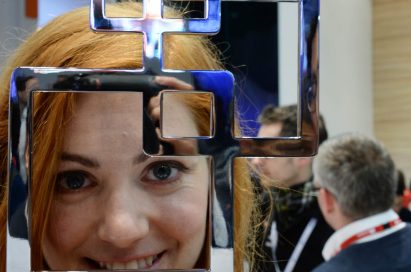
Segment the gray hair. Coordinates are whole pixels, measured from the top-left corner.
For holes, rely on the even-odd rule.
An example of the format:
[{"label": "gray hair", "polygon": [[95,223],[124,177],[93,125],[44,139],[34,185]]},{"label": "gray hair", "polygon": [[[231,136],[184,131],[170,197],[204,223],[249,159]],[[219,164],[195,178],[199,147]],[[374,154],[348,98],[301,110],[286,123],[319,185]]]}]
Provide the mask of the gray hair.
[{"label": "gray hair", "polygon": [[355,220],[388,210],[392,205],[394,200],[396,187],[396,175],[394,163],[389,154],[382,144],[375,140],[365,136],[351,133],[342,135],[328,140],[321,145],[317,156],[314,160],[314,170],[315,182],[330,192],[335,196],[343,214],[353,220]]}]

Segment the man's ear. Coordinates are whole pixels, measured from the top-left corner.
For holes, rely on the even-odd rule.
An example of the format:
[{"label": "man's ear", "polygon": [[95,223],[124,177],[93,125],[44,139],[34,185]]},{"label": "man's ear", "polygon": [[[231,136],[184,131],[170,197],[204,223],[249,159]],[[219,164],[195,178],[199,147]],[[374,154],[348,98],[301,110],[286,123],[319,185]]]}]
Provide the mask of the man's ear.
[{"label": "man's ear", "polygon": [[336,201],[335,196],[326,189],[325,188],[321,188],[319,191],[319,196],[323,210],[323,212],[330,213],[334,212],[336,208]]}]

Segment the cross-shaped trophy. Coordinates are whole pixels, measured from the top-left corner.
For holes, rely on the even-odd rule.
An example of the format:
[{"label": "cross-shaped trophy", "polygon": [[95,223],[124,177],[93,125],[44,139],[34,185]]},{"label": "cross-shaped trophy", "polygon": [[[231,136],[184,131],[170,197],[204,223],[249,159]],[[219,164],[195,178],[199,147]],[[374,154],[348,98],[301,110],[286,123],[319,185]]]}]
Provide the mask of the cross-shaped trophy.
[{"label": "cross-shaped trophy", "polygon": [[[142,4],[142,16],[138,18],[113,18],[106,15],[106,4],[104,0],[91,0],[90,13],[90,27],[97,32],[113,32],[113,38],[121,32],[143,33],[142,66],[138,69],[125,69],[38,67],[20,67],[15,69],[10,83],[9,148],[7,246],[7,271],[66,270],[108,270],[119,269],[135,271],[160,270],[217,271],[217,263],[223,254],[233,272],[245,267],[243,263],[234,263],[235,231],[235,172],[234,160],[245,160],[249,157],[290,157],[315,155],[318,145],[318,91],[312,75],[318,76],[318,67],[311,69],[309,64],[313,58],[311,42],[313,37],[306,23],[318,17],[318,1],[315,12],[306,8],[306,1],[269,1],[274,2],[292,2],[299,7],[298,58],[298,123],[295,135],[290,137],[260,138],[243,134],[241,109],[236,106],[235,80],[232,72],[221,70],[187,70],[165,69],[163,63],[164,34],[215,34],[220,30],[221,0],[204,0],[204,18],[166,17],[167,9],[162,0],[144,0]],[[75,240],[71,226],[93,229],[92,234],[84,238],[88,246],[98,248],[95,255],[82,252],[78,267],[65,267],[56,255],[60,245],[65,245],[64,236],[69,241]],[[14,265],[22,259],[19,248],[25,248],[28,252],[24,257],[31,264],[17,269]],[[20,80],[34,80],[35,84],[25,92],[19,91]],[[142,220],[128,221],[125,211],[131,210]],[[195,261],[186,260],[191,253]]]}]

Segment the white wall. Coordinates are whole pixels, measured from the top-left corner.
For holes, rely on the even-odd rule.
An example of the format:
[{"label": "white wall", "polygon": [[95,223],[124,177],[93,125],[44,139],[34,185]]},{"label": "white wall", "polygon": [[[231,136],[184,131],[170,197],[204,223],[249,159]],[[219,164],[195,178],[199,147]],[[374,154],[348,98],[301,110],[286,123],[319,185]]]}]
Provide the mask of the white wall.
[{"label": "white wall", "polygon": [[36,20],[27,18],[25,15],[25,0],[0,0],[0,71],[3,66],[5,61],[14,51],[24,38],[34,30],[36,26]]},{"label": "white wall", "polygon": [[53,0],[39,0],[38,4],[39,10],[39,17],[38,26],[42,26],[55,17],[66,12],[79,7],[84,6],[89,6],[91,0],[57,0],[59,1]]},{"label": "white wall", "polygon": [[[358,131],[369,135],[373,135],[372,56],[372,5],[371,0],[322,0],[320,10],[320,109],[325,119],[330,136],[349,131]],[[297,83],[295,74],[298,66],[297,61],[296,44],[297,40],[296,34],[296,10],[289,7],[295,3],[280,4],[279,22],[280,26],[279,39],[280,64],[282,68],[279,75],[279,82],[280,104],[297,103]],[[295,59],[289,56],[294,53]]]},{"label": "white wall", "polygon": [[279,105],[285,105],[293,104],[297,103],[298,95],[298,42],[299,30],[298,21],[299,11],[298,4],[294,3],[279,3],[278,8],[278,28],[279,26],[278,37],[279,67],[280,67],[278,76],[279,80]]},{"label": "white wall", "polygon": [[320,39],[320,109],[326,120],[327,127],[331,135],[348,131],[357,131],[373,136],[373,106],[372,65],[372,0],[322,0],[321,4]]},{"label": "white wall", "polygon": [[88,6],[91,0],[38,0],[38,20],[25,17],[25,0],[0,0],[0,72],[8,57],[13,54],[14,51],[23,40],[39,26],[42,26],[50,20],[63,13],[78,7],[86,5]]}]

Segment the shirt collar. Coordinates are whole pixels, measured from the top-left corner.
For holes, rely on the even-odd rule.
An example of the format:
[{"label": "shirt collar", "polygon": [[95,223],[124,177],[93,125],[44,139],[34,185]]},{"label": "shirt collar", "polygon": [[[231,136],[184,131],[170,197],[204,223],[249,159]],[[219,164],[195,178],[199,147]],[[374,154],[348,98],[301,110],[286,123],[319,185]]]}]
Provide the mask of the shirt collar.
[{"label": "shirt collar", "polygon": [[[390,222],[399,218],[398,214],[391,209],[384,212],[380,213],[361,219],[355,221],[345,226],[334,233],[327,241],[323,249],[322,254],[325,260],[328,261],[332,257],[336,255],[341,250],[340,245],[350,237],[368,229]],[[375,240],[399,230],[405,227],[405,223],[401,223],[393,227],[382,232],[381,232],[370,235],[359,240],[355,243],[361,243],[370,241]]]}]

